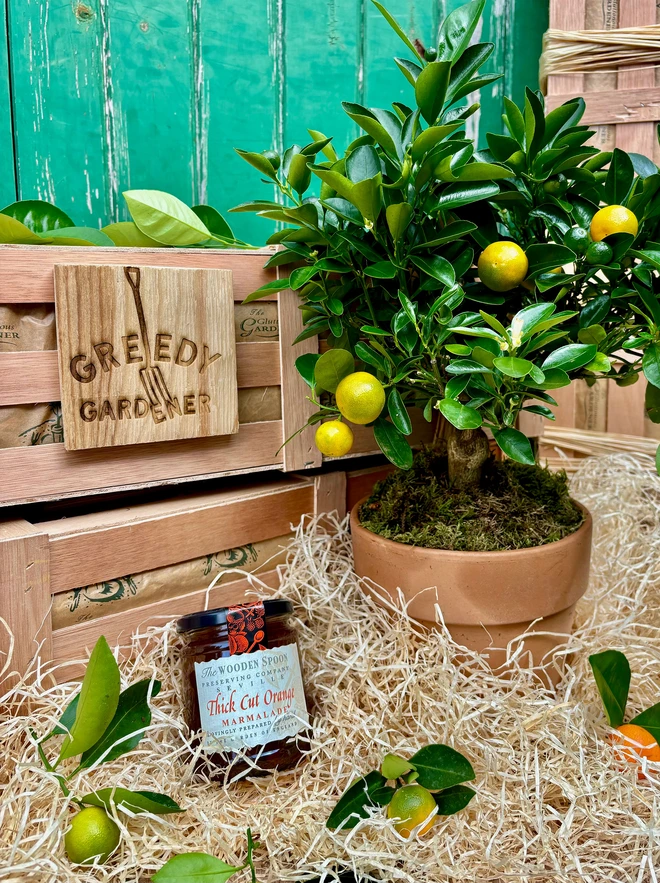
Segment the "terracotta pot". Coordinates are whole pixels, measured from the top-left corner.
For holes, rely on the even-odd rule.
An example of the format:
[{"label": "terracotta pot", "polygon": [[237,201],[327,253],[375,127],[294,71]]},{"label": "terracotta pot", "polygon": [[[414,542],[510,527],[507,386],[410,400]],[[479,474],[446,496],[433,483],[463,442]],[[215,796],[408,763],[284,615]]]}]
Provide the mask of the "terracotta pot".
[{"label": "terracotta pot", "polygon": [[487,552],[468,552],[431,549],[404,544],[383,538],[361,526],[357,516],[362,500],[350,512],[355,573],[375,583],[364,587],[381,605],[390,601],[398,606],[400,589],[408,605],[409,615],[431,628],[436,626],[435,604],[439,605],[446,625],[455,641],[472,650],[486,654],[492,669],[504,664],[508,642],[528,631],[534,620],[533,632],[543,632],[524,639],[525,664],[538,665],[547,653],[563,642],[572,629],[575,606],[588,587],[593,519],[584,507],[585,521],[576,532],[556,542],[522,550]]}]

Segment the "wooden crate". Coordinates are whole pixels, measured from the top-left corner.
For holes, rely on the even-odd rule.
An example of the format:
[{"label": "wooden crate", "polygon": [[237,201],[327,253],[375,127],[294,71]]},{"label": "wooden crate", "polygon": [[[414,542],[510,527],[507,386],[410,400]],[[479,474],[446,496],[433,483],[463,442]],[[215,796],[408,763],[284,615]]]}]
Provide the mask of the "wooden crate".
[{"label": "wooden crate", "polygon": [[[658,163],[660,156],[655,126],[660,119],[660,68],[644,66],[636,69],[630,67],[611,72],[564,74],[551,74],[548,78],[546,102],[549,111],[578,94],[586,100],[586,112],[581,122],[596,129],[591,143],[603,150],[621,149],[646,155]],[[640,381],[633,386],[619,387],[612,381],[599,381],[591,388],[583,381],[573,381],[572,386],[552,392],[558,403],[556,425],[596,431],[660,438],[660,428],[646,419],[644,407],[646,380],[640,376]],[[550,27],[564,31],[603,30],[655,24],[660,21],[660,9],[655,0],[550,0]]]},{"label": "wooden crate", "polygon": [[[281,419],[242,424],[237,435],[80,451],[66,451],[62,443],[0,449],[0,505],[98,493],[103,491],[270,470],[293,471],[321,466],[322,459],[313,442],[314,429],[306,429],[285,446],[281,444],[305,423],[314,406],[307,401],[308,390],[295,370],[295,359],[303,353],[319,351],[316,337],[291,345],[303,327],[297,294],[288,290],[263,299],[278,304],[279,340],[237,342],[238,388],[280,387],[281,394]],[[0,303],[16,305],[45,304],[54,302],[54,266],[60,263],[135,264],[176,267],[223,268],[232,270],[235,306],[250,293],[277,275],[262,268],[273,248],[255,251],[142,249],[12,246],[2,245],[0,249]],[[56,351],[39,352],[0,352],[0,406],[56,401],[61,397]],[[356,427],[354,446],[350,458],[378,451],[370,428]],[[417,414],[414,441],[428,441],[432,430]]]}]

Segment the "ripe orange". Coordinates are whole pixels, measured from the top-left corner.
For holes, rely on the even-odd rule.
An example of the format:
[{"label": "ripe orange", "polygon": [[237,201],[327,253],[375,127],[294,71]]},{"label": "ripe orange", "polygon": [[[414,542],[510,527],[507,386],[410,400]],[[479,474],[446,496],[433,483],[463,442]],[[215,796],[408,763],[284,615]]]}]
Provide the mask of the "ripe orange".
[{"label": "ripe orange", "polygon": [[478,261],[478,271],[480,280],[485,286],[494,291],[503,292],[513,289],[523,282],[527,274],[529,265],[527,257],[521,247],[514,242],[506,241],[500,241],[489,244],[481,254]]},{"label": "ripe orange", "polygon": [[404,786],[397,790],[388,806],[387,814],[388,818],[397,820],[394,825],[396,831],[404,837],[409,838],[415,828],[422,825],[418,832],[420,836],[428,832],[435,823],[437,814],[437,807],[434,797],[427,789],[416,783]]},{"label": "ripe orange", "polygon": [[345,423],[339,420],[333,420],[322,423],[317,429],[315,435],[315,443],[319,451],[326,456],[337,457],[343,456],[351,450],[354,438],[353,433],[349,426]]},{"label": "ripe orange", "polygon": [[645,729],[635,724],[624,724],[615,729],[621,735],[612,734],[611,738],[618,756],[631,763],[639,763],[641,757],[653,762],[660,762],[660,746],[654,736]]},{"label": "ripe orange", "polygon": [[612,234],[624,232],[636,235],[639,227],[637,218],[633,212],[621,205],[610,205],[599,210],[594,216],[591,223],[590,231],[592,239],[597,242]]},{"label": "ripe orange", "polygon": [[367,372],[360,371],[351,373],[342,379],[338,385],[335,393],[337,406],[342,416],[354,424],[363,425],[373,422],[380,414],[385,404],[385,391],[379,380],[373,375]]}]

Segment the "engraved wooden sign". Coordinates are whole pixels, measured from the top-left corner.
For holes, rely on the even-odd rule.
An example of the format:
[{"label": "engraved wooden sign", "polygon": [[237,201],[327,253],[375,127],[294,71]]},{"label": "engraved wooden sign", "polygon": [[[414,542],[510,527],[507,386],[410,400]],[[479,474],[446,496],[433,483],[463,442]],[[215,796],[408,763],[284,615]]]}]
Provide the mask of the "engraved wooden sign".
[{"label": "engraved wooden sign", "polygon": [[227,270],[61,264],[55,267],[55,297],[65,448],[73,450],[230,434],[238,432],[238,415],[232,274]]}]

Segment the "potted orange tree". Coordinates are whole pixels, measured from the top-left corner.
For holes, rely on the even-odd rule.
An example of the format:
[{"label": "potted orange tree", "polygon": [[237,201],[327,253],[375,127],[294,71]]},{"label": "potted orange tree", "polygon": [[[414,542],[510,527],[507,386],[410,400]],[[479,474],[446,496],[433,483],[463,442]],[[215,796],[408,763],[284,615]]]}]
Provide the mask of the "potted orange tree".
[{"label": "potted orange tree", "polygon": [[[411,41],[380,2],[373,1],[408,50],[408,57],[394,59],[411,88],[410,106],[396,102],[388,110],[344,103],[344,110],[362,131],[340,158],[327,137],[310,129],[311,143],[289,147],[283,154],[238,152],[281,191],[281,202],[258,200],[233,210],[252,211],[286,225],[269,239],[284,246],[268,264],[292,268],[288,278],[252,293],[250,301],[279,286],[299,291],[306,327],[302,337],[321,334],[330,346],[326,354],[302,356],[297,365],[319,410],[312,416],[318,448],[330,457],[350,452],[353,424],[370,424],[380,449],[398,468],[350,515],[356,570],[395,597],[401,588],[415,618],[435,622],[437,602],[454,637],[471,648],[502,647],[536,620],[538,634],[527,646],[538,659],[571,628],[574,606],[587,587],[592,519],[568,494],[566,478],[538,467],[531,443],[516,425],[524,410],[553,420],[553,391],[577,379],[610,378],[619,385],[633,384],[643,372],[649,382],[647,403],[650,419],[660,420],[660,304],[658,300],[660,177],[657,167],[646,157],[588,146],[593,133],[580,123],[585,103],[578,97],[546,114],[542,95],[527,88],[523,107],[504,99],[505,134],[488,134],[488,150],[477,150],[464,125],[479,106],[468,97],[497,77],[480,73],[494,46],[471,42],[486,0],[475,0],[454,11],[440,26],[436,47],[425,48]],[[438,411],[445,424],[436,445],[414,456],[408,442],[412,409],[419,409],[429,422]],[[318,195],[308,195],[312,180],[320,184]]]}]

